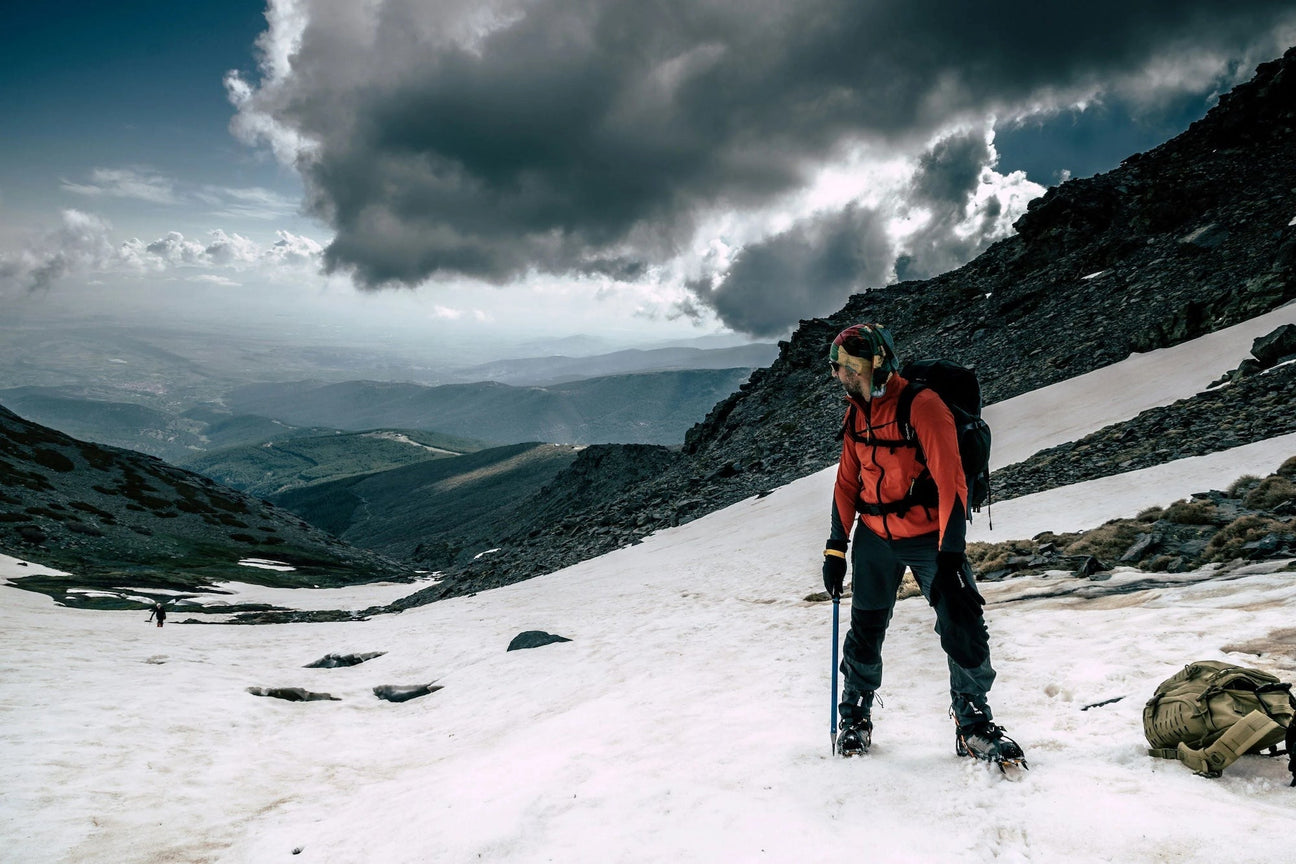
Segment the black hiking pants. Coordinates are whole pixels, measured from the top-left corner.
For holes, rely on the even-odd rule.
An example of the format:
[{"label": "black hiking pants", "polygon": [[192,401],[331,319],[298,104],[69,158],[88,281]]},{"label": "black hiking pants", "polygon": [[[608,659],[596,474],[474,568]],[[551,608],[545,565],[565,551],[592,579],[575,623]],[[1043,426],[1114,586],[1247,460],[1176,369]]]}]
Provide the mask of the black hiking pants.
[{"label": "black hiking pants", "polygon": [[[854,533],[852,556],[852,579],[851,624],[844,643],[841,667],[846,691],[859,693],[879,690],[882,682],[883,665],[881,651],[887,627],[893,614],[897,592],[907,566],[911,570],[925,598],[929,598],[932,581],[936,572],[938,538],[935,533],[914,538],[885,540],[860,524]],[[986,699],[996,675],[990,661],[987,630],[982,616],[970,621],[951,616],[943,604],[937,607],[935,630],[947,655],[951,701],[956,721],[960,724],[993,717]],[[985,658],[967,668],[955,661],[956,656],[968,663],[968,658]]]}]

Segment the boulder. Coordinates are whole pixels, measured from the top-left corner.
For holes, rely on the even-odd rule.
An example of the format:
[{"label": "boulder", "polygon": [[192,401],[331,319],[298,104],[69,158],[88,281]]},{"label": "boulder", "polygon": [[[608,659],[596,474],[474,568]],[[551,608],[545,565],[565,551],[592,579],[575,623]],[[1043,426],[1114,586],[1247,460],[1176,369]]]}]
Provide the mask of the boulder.
[{"label": "boulder", "polygon": [[1080,565],[1074,572],[1075,577],[1096,579],[1109,570],[1099,559],[1093,556],[1086,556]]},{"label": "boulder", "polygon": [[1160,542],[1160,537],[1152,533],[1140,533],[1134,542],[1119,559],[1122,563],[1136,562],[1142,559],[1146,553],[1155,548]]},{"label": "boulder", "polygon": [[534,648],[554,643],[571,641],[570,639],[543,631],[523,631],[512,639],[506,650],[510,651]]},{"label": "boulder", "polygon": [[428,684],[418,684],[414,685],[380,685],[373,688],[374,695],[383,700],[397,703],[411,700],[443,689],[442,685]]},{"label": "boulder", "polygon": [[332,696],[331,694],[308,691],[300,687],[279,687],[275,688],[255,687],[249,687],[245,690],[252,695],[277,698],[289,701],[341,701],[340,698]]},{"label": "boulder", "polygon": [[1285,324],[1265,335],[1254,340],[1250,351],[1262,367],[1269,368],[1286,358],[1296,356],[1296,324]]},{"label": "boulder", "polygon": [[333,668],[354,666],[374,658],[382,656],[387,652],[369,652],[357,654],[341,654],[331,653],[311,663],[305,664],[303,668]]}]

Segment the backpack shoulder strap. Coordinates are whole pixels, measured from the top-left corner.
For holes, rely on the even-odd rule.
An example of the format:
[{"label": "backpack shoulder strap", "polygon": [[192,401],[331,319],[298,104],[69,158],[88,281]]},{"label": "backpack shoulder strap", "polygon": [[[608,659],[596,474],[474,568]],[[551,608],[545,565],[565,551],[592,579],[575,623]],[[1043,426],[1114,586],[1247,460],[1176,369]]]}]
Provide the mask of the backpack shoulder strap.
[{"label": "backpack shoulder strap", "polygon": [[912,404],[918,393],[927,388],[926,385],[910,382],[898,396],[896,419],[897,427],[904,441],[915,447],[919,461],[925,465],[926,460],[911,421]]},{"label": "backpack shoulder strap", "polygon": [[856,407],[853,401],[848,401],[848,405],[846,414],[836,434],[837,441],[843,441],[846,435],[853,432]]},{"label": "backpack shoulder strap", "polygon": [[[837,440],[841,441],[848,435],[856,442],[872,446],[892,448],[911,446],[917,447],[917,438],[909,434],[902,433],[903,437],[896,439],[888,439],[876,437],[869,435],[862,435],[855,430],[855,420],[857,412],[856,404],[850,400],[846,414],[836,436]],[[900,398],[904,397],[903,391]]]},{"label": "backpack shoulder strap", "polygon": [[1181,741],[1176,748],[1178,758],[1198,774],[1210,777],[1219,777],[1222,771],[1265,739],[1282,728],[1260,710],[1253,710],[1226,730],[1217,740],[1207,747],[1196,749]]}]

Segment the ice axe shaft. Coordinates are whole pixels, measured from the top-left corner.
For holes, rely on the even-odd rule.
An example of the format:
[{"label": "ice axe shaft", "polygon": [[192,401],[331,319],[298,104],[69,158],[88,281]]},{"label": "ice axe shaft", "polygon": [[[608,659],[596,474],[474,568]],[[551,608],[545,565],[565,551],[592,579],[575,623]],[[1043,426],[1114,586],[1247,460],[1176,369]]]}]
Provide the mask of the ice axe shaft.
[{"label": "ice axe shaft", "polygon": [[831,753],[835,755],[836,751],[837,725],[837,705],[838,701],[837,692],[840,597],[832,597],[833,607],[831,666],[830,674],[831,682],[830,725],[830,739]]}]

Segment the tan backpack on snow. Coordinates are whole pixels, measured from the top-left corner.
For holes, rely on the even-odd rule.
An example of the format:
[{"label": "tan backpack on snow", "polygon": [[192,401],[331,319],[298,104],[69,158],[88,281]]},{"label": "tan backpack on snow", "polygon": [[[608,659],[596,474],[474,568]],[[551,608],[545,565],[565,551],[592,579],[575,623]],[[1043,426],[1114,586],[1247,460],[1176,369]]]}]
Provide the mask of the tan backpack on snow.
[{"label": "tan backpack on snow", "polygon": [[[1245,753],[1259,753],[1269,747],[1269,755],[1289,755],[1293,778],[1292,786],[1296,786],[1296,753],[1291,753],[1295,728],[1296,704],[1291,693],[1291,685],[1266,672],[1217,661],[1197,661],[1160,684],[1143,710],[1144,730],[1153,756],[1177,759],[1202,776],[1215,777]],[[1287,750],[1279,750],[1277,744],[1287,741]]]}]

